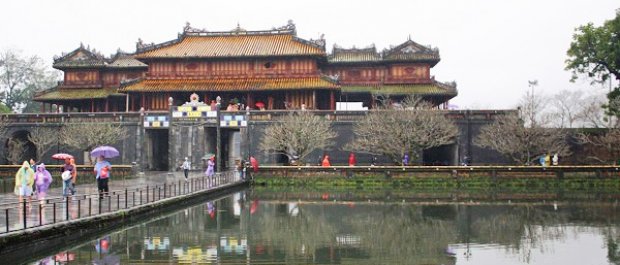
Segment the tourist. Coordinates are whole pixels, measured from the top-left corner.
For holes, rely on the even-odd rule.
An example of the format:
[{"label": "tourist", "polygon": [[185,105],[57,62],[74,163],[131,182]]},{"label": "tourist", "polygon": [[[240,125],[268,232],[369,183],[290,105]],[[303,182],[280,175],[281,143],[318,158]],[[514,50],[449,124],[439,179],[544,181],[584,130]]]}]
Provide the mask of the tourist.
[{"label": "tourist", "polygon": [[329,158],[329,155],[326,154],[323,159],[321,163],[322,167],[329,167],[331,166]]},{"label": "tourist", "polygon": [[[37,171],[37,166],[35,160],[31,158],[29,161],[30,166],[32,170],[36,173]],[[36,185],[34,185],[33,188],[33,194],[37,193],[36,192]]]},{"label": "tourist", "polygon": [[186,181],[188,181],[188,177],[189,171],[191,168],[191,162],[189,162],[188,157],[185,157],[185,159],[181,166],[181,169],[183,169],[185,180]]},{"label": "tourist", "polygon": [[402,161],[403,166],[408,166],[409,162],[409,156],[408,154],[404,154]]},{"label": "tourist", "polygon": [[550,155],[548,152],[545,156],[545,166],[550,166],[551,164],[551,160]]},{"label": "tourist", "polygon": [[74,158],[71,158],[70,160],[70,164],[72,165],[74,170],[72,172],[72,176],[71,183],[73,190],[73,194],[77,193],[76,192],[77,177],[77,173],[78,169],[76,164]]},{"label": "tourist", "polygon": [[75,189],[73,187],[72,178],[75,167],[71,164],[71,160],[67,158],[66,160],[65,158],[65,163],[61,168],[61,175],[63,182],[63,196],[67,196],[76,194],[75,193]]},{"label": "tourist", "polygon": [[539,163],[543,168],[545,165],[545,156],[543,153],[539,158]]},{"label": "tourist", "polygon": [[14,193],[19,196],[19,202],[22,202],[24,196],[27,196],[30,202],[32,194],[32,187],[34,183],[34,176],[35,172],[32,169],[27,161],[24,161],[22,167],[19,168],[15,176],[15,186]]},{"label": "tourist", "polygon": [[558,166],[559,164],[559,160],[558,153],[555,153],[552,158],[552,162],[554,166]]},{"label": "tourist", "polygon": [[212,111],[216,111],[217,109],[217,104],[215,100],[211,100],[210,106],[210,110]]},{"label": "tourist", "polygon": [[351,166],[355,166],[356,164],[356,160],[355,156],[353,152],[350,152],[348,162],[350,167]]},{"label": "tourist", "polygon": [[98,160],[94,168],[94,172],[96,173],[96,177],[100,199],[103,199],[103,196],[108,194],[109,190],[108,183],[110,176],[111,164],[107,161],[106,161],[104,156],[100,156],[97,160]]},{"label": "tourist", "polygon": [[46,170],[45,166],[42,162],[37,168],[37,170],[34,176],[35,188],[36,186],[38,200],[42,203],[44,202],[47,192],[52,181],[51,173],[47,170]]},{"label": "tourist", "polygon": [[250,157],[250,163],[252,167],[253,171],[253,173],[257,173],[259,168],[259,164],[257,159],[255,157],[251,156]]},{"label": "tourist", "polygon": [[31,158],[29,161],[29,165],[30,164],[32,170],[36,172],[37,166],[35,160]]},{"label": "tourist", "polygon": [[378,160],[376,156],[373,156],[371,162],[371,166],[376,166],[377,164],[377,160]]},{"label": "tourist", "polygon": [[210,187],[214,184],[213,182],[214,170],[215,162],[215,158],[214,156],[207,160],[207,168],[205,172],[205,174],[207,177],[208,188],[209,187]]}]

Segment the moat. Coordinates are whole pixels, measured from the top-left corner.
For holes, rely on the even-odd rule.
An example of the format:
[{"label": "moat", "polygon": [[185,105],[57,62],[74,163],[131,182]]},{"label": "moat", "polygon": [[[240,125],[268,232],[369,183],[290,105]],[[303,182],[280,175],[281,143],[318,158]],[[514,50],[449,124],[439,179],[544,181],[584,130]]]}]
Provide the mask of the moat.
[{"label": "moat", "polygon": [[[586,201],[581,200],[559,201],[505,199],[489,202],[451,200],[400,200],[407,196],[405,191],[386,191],[386,200],[378,200],[376,196],[366,197],[363,192],[330,191],[298,192],[259,188],[245,190],[214,201],[209,201],[140,223],[79,242],[68,243],[49,253],[33,253],[30,260],[18,261],[33,264],[52,264],[56,262],[75,264],[191,263],[258,264],[616,264],[620,263],[620,252],[617,245],[620,238],[618,206],[615,196],[592,196]],[[419,192],[408,197],[423,198]],[[397,201],[390,194],[400,194]]]}]

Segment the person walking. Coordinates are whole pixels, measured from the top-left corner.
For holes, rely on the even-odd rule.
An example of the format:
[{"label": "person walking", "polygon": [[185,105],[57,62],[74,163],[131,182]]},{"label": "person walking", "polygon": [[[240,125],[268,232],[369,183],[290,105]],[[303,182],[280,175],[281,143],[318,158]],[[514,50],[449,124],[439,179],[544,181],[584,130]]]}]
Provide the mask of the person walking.
[{"label": "person walking", "polygon": [[331,165],[329,158],[329,155],[326,154],[323,159],[321,164],[323,168],[324,167],[330,167]]},{"label": "person walking", "polygon": [[63,196],[67,197],[67,196],[76,194],[75,193],[75,191],[73,187],[72,178],[73,172],[75,168],[71,163],[70,159],[65,159],[65,163],[61,168],[61,175],[63,182]]},{"label": "person walking", "polygon": [[71,181],[73,194],[75,194],[77,190],[76,188],[77,180],[77,175],[78,169],[74,158],[71,158],[70,161],[70,163],[73,167],[72,176]]},{"label": "person walking", "polygon": [[408,154],[404,154],[402,161],[402,165],[404,166],[408,166],[409,162],[409,156]]},{"label": "person walking", "polygon": [[355,166],[356,164],[356,158],[354,153],[352,152],[350,152],[348,162],[349,166]]},{"label": "person walking", "polygon": [[188,177],[189,171],[191,168],[191,162],[189,162],[188,157],[185,157],[185,159],[181,166],[181,169],[182,167],[184,173],[185,181],[188,181]]},{"label": "person walking", "polygon": [[35,186],[37,191],[37,199],[43,204],[44,201],[48,190],[50,185],[51,185],[52,179],[50,172],[45,168],[45,164],[41,163],[41,164],[37,166],[37,169],[35,174],[34,177]]},{"label": "person walking", "polygon": [[215,161],[215,157],[211,157],[211,158],[207,160],[207,168],[205,172],[205,174],[207,177],[207,181],[208,187],[210,187],[214,184],[213,181],[214,171]]},{"label": "person walking", "polygon": [[19,198],[20,204],[23,200],[24,195],[28,198],[30,204],[32,193],[32,187],[34,183],[34,172],[27,161],[24,161],[22,165],[18,170],[15,176],[15,187],[14,192]]},{"label": "person walking", "polygon": [[552,158],[552,162],[554,166],[558,166],[559,164],[559,160],[558,153],[554,153],[554,154]]},{"label": "person walking", "polygon": [[104,156],[99,156],[95,165],[94,170],[96,174],[97,183],[98,187],[99,194],[99,198],[103,200],[103,196],[108,194],[109,190],[108,183],[110,177],[110,172],[112,167],[110,162],[106,161]]}]

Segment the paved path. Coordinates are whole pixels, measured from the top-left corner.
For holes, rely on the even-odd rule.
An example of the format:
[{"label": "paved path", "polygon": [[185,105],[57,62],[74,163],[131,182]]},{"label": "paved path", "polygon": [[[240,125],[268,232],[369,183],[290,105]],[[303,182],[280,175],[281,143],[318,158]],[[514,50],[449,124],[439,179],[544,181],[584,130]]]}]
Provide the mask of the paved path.
[{"label": "paved path", "polygon": [[[77,185],[77,194],[68,201],[63,199],[61,187],[51,188],[48,193],[46,202],[41,203],[33,198],[32,203],[26,203],[25,212],[22,204],[17,204],[18,200],[17,196],[12,193],[0,194],[0,233],[7,232],[7,223],[10,231],[24,229],[24,212],[26,216],[26,227],[31,227],[53,223],[66,220],[70,220],[125,208],[125,204],[130,207],[166,197],[187,193],[191,190],[206,188],[216,183],[208,183],[201,171],[190,172],[189,182],[185,180],[182,172],[149,172],[130,179],[116,179],[112,177],[109,184],[111,194],[100,202],[97,195],[97,188],[95,183]],[[231,176],[223,175],[215,178],[214,182],[223,184],[234,180]],[[164,189],[164,182],[168,184]],[[53,181],[62,181],[58,178]],[[145,190],[148,185],[149,191]]]}]

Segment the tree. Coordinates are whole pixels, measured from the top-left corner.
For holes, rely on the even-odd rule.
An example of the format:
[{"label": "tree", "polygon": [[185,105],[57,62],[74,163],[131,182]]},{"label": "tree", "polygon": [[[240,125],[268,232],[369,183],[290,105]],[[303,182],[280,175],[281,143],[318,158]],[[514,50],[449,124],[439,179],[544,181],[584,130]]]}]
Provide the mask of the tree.
[{"label": "tree", "polygon": [[111,123],[68,123],[61,130],[61,138],[63,143],[74,148],[85,151],[90,151],[95,147],[102,145],[110,145],[124,139],[128,136],[125,128],[120,125]]},{"label": "tree", "polygon": [[581,133],[576,137],[580,140],[581,144],[588,144],[593,146],[596,148],[593,156],[587,157],[600,162],[606,162],[616,164],[620,156],[620,128],[612,128],[608,130],[608,131],[601,135]]},{"label": "tree", "polygon": [[271,125],[266,128],[258,148],[268,152],[277,153],[286,155],[290,161],[302,160],[308,155],[315,150],[322,150],[330,147],[334,144],[333,139],[338,135],[331,128],[331,122],[323,117],[306,111],[297,111],[281,117]]},{"label": "tree", "polygon": [[56,145],[59,144],[59,139],[58,130],[47,127],[37,126],[30,130],[27,139],[34,145],[36,149],[36,159],[40,161],[44,155]]},{"label": "tree", "polygon": [[32,99],[35,92],[53,86],[57,78],[57,73],[47,69],[41,59],[37,56],[33,56],[28,58],[22,57],[20,52],[13,50],[6,50],[0,53],[0,102],[13,110],[20,111],[32,104]]},{"label": "tree", "polygon": [[367,153],[387,156],[397,163],[402,162],[403,155],[408,154],[412,161],[417,159],[420,153],[425,149],[453,143],[458,134],[458,129],[452,120],[446,117],[443,111],[432,109],[432,105],[417,98],[407,98],[402,102],[401,107],[397,108],[388,105],[369,112],[366,116],[355,125],[353,130],[354,140],[343,147],[348,150]]},{"label": "tree", "polygon": [[492,124],[482,127],[474,143],[480,147],[493,149],[510,158],[518,164],[528,164],[537,156],[547,153],[557,153],[562,156],[570,155],[570,150],[567,141],[567,134],[563,129],[557,128],[546,128],[540,125],[536,124],[530,127],[525,126],[523,121],[516,112],[502,116],[499,116]]},{"label": "tree", "polygon": [[6,158],[9,163],[14,165],[18,165],[22,163],[23,160],[24,162],[24,151],[27,147],[27,143],[24,141],[18,138],[10,138],[7,140],[6,153]]},{"label": "tree", "polygon": [[[598,28],[591,23],[578,27],[573,35],[573,40],[567,53],[568,57],[566,61],[566,69],[572,71],[573,75],[571,81],[576,80],[579,75],[585,75],[594,82],[604,82],[612,78],[620,81],[620,9],[617,9],[615,19],[605,21],[603,25]],[[610,102],[616,99],[620,98],[620,87],[616,87],[607,95]],[[611,105],[606,105],[608,113],[618,116],[620,115],[620,109]]]}]

